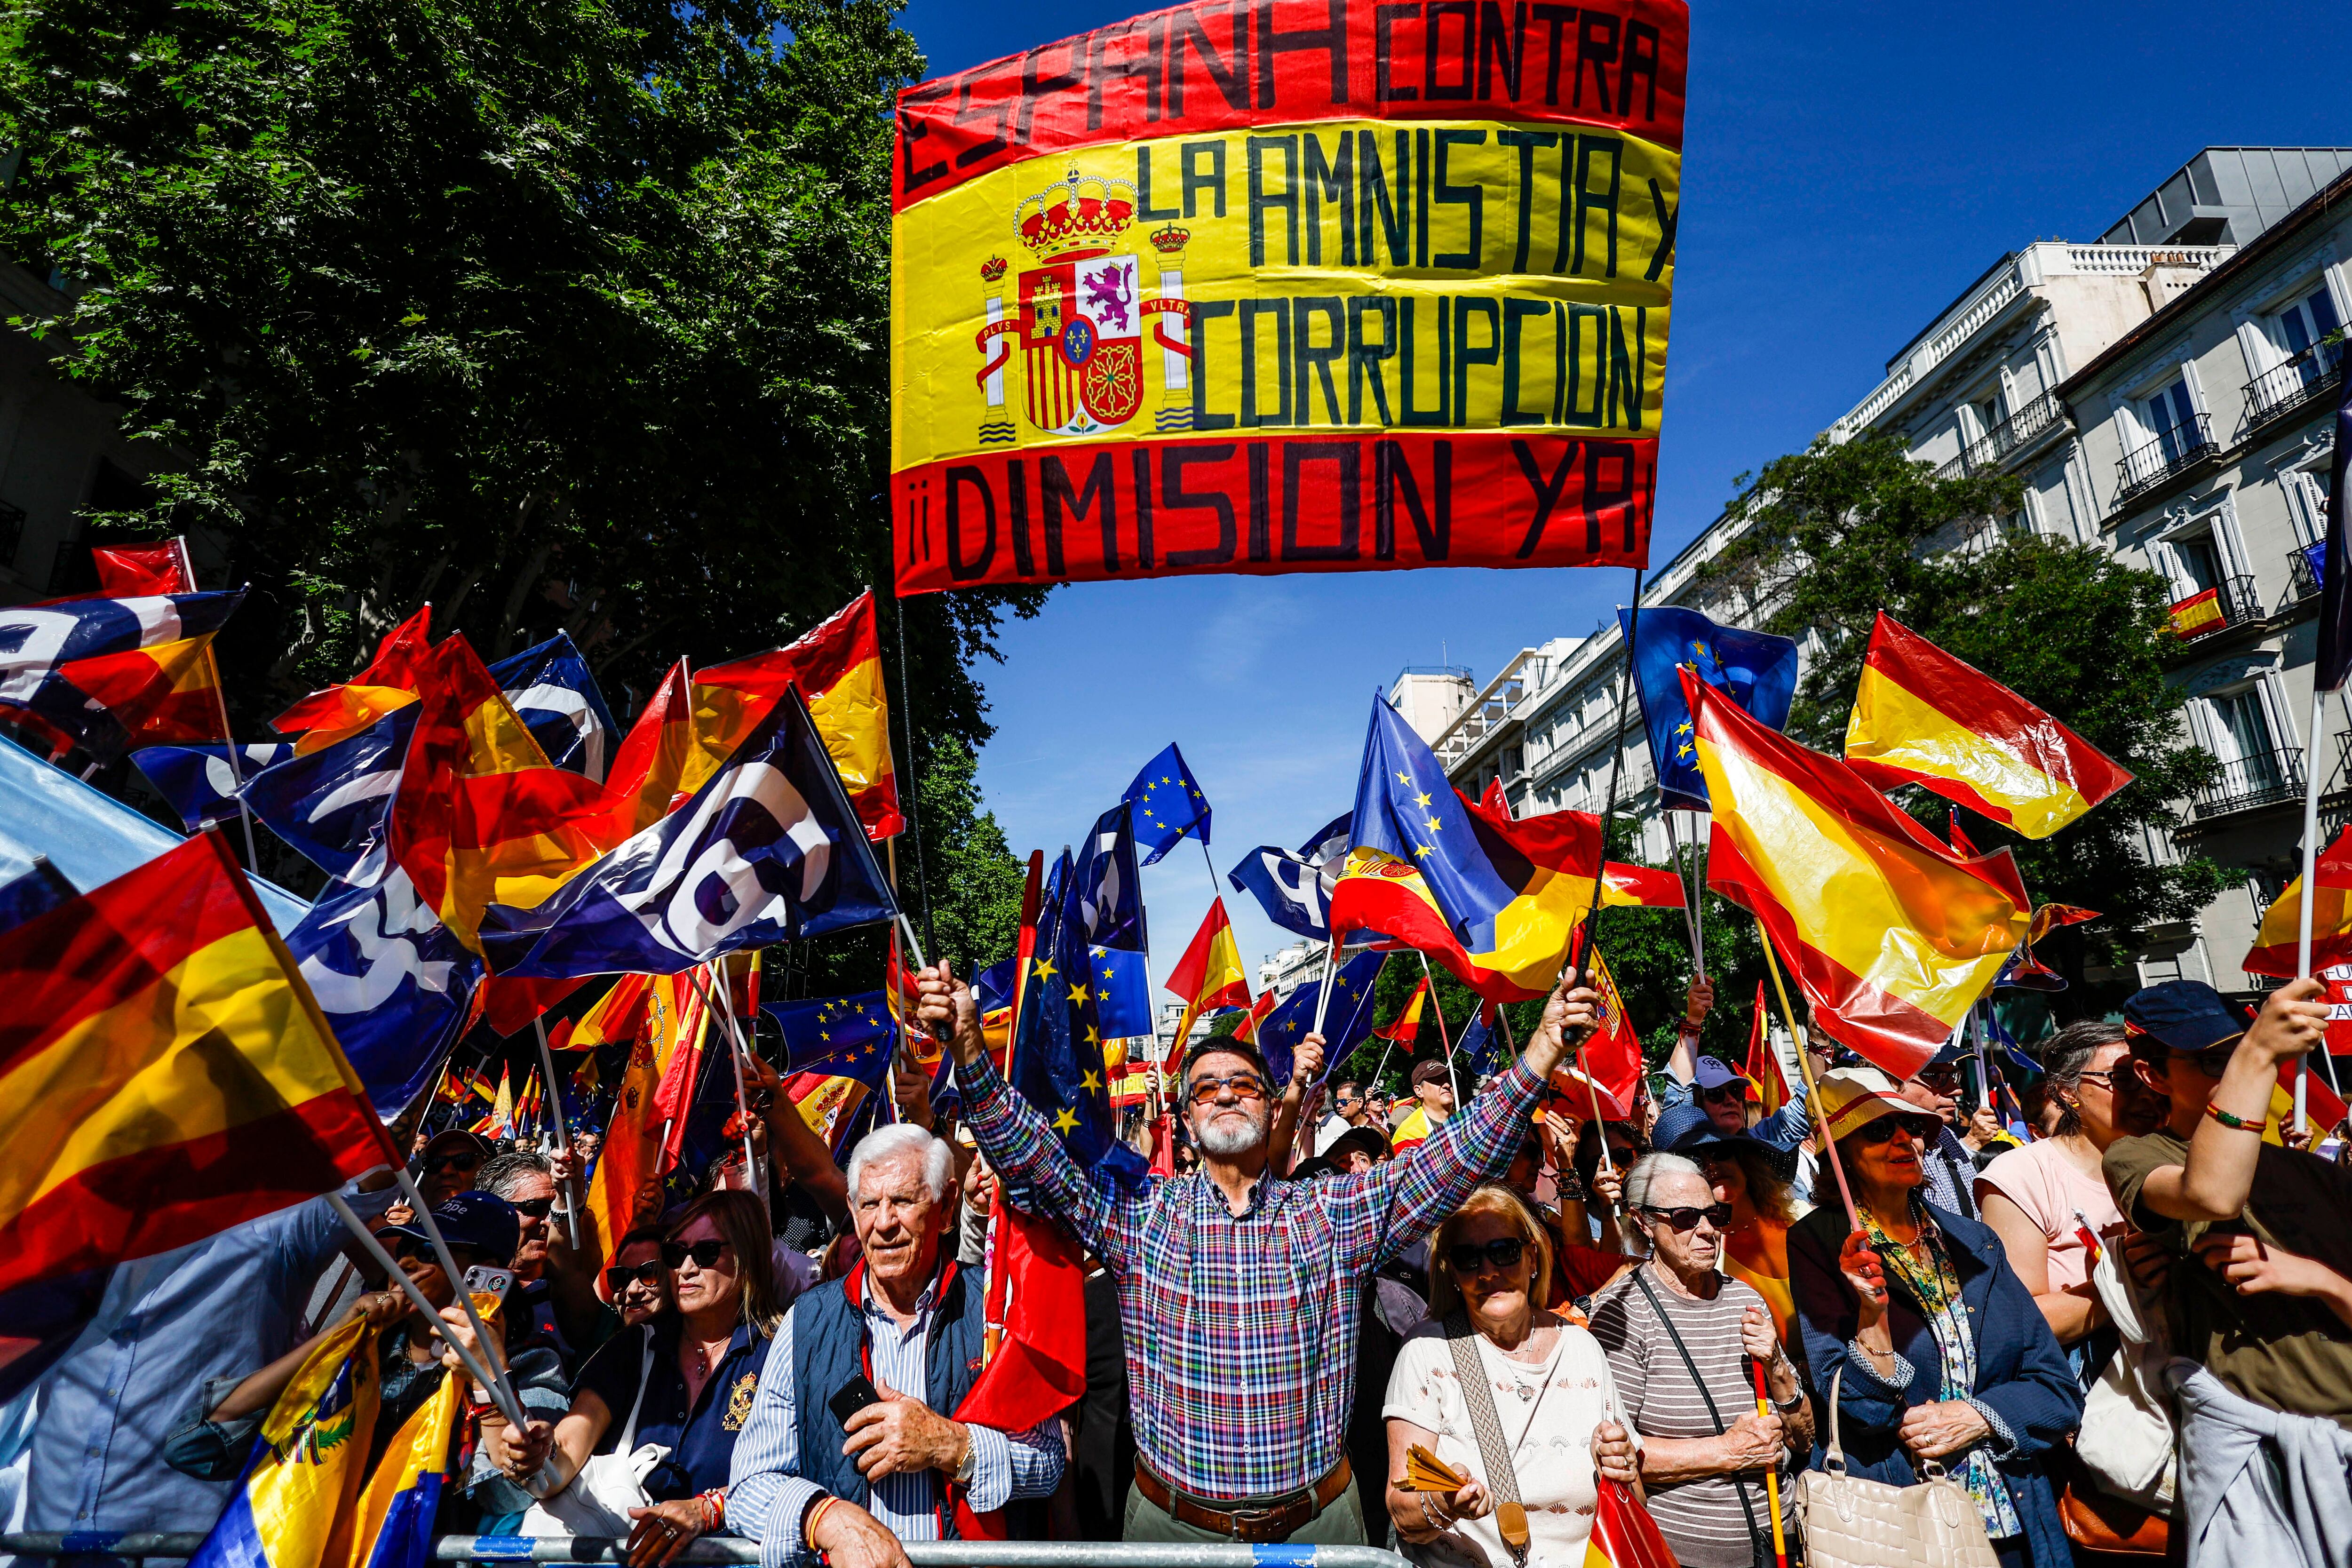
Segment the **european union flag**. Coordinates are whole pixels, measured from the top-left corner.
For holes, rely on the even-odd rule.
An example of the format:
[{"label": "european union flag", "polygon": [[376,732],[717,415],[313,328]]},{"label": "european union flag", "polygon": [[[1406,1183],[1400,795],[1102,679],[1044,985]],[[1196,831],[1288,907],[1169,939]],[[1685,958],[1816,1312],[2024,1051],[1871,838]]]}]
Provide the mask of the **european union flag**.
[{"label": "european union flag", "polygon": [[1124,800],[1101,816],[1077,852],[1067,893],[1077,923],[1090,943],[1140,952],[1146,944],[1133,820],[1134,804]]},{"label": "european union flag", "polygon": [[[1148,1167],[1142,1157],[1115,1136],[1103,1046],[1105,1037],[1088,949],[1063,901],[1048,900],[1040,910],[1031,972],[1015,1029],[1013,1051],[1013,1087],[1043,1115],[1069,1154],[1082,1168],[1106,1167],[1124,1184],[1139,1192],[1148,1183]],[[1069,885],[1069,861],[1066,853],[1060,864],[1061,883]]]},{"label": "european union flag", "polygon": [[[1332,1001],[1325,1012],[1326,1078],[1370,1034],[1374,1025],[1373,983],[1388,955],[1383,952],[1362,952],[1339,967],[1332,978]],[[1278,1085],[1286,1084],[1292,1072],[1296,1045],[1313,1030],[1322,983],[1319,979],[1301,984],[1263,1021],[1257,1032],[1257,1045]]]},{"label": "european union flag", "polygon": [[1129,1038],[1152,1035],[1151,994],[1145,953],[1098,945],[1088,947],[1089,983],[1095,990],[1100,1026],[1107,1038]]},{"label": "european union flag", "polygon": [[1467,1070],[1474,1076],[1483,1076],[1500,1071],[1505,1064],[1501,1037],[1496,1026],[1496,1005],[1489,1003],[1475,1009],[1471,1023],[1456,1044],[1456,1050],[1462,1055]]},{"label": "european union flag", "polygon": [[804,1002],[762,1001],[761,1007],[780,1025],[787,1053],[780,1071],[787,1076],[812,1071],[856,1078],[873,1087],[879,1084],[898,1043],[897,1025],[888,1011],[885,992],[878,991]]},{"label": "european union flag", "polygon": [[1497,946],[1493,920],[1517,896],[1494,868],[1472,825],[1472,819],[1429,747],[1383,699],[1374,698],[1349,833],[1354,847],[1380,851],[1411,865],[1422,877],[1437,907],[1458,939],[1472,952],[1491,952]]},{"label": "european union flag", "polygon": [[1187,767],[1177,746],[1171,743],[1138,774],[1122,797],[1134,805],[1134,832],[1137,841],[1149,848],[1143,865],[1154,864],[1189,834],[1196,834],[1204,847],[1210,843],[1211,806]]},{"label": "european union flag", "polygon": [[1709,803],[1697,759],[1692,717],[1676,672],[1678,666],[1692,665],[1702,680],[1724,692],[1757,720],[1777,731],[1788,722],[1798,670],[1797,644],[1789,638],[1717,625],[1702,614],[1676,605],[1644,606],[1636,629],[1627,610],[1620,608],[1621,633],[1634,638],[1631,660],[1664,808],[1707,811]]}]

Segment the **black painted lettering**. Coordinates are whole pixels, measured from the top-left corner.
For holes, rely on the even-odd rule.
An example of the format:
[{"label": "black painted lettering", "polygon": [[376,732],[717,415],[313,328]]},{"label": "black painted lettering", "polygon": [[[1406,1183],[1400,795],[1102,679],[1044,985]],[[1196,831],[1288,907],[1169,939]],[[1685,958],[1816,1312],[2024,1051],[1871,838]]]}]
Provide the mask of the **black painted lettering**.
[{"label": "black painted lettering", "polygon": [[[992,566],[997,534],[996,508],[993,493],[984,470],[977,466],[961,465],[949,468],[945,472],[946,492],[945,522],[947,554],[950,579],[959,583],[982,580]],[[967,561],[961,530],[962,489],[967,484],[978,492],[982,511],[982,536],[977,554]]]},{"label": "black painted lettering", "polygon": [[1170,117],[1181,120],[1184,116],[1184,55],[1188,45],[1197,53],[1227,106],[1234,110],[1249,108],[1251,96],[1247,62],[1250,44],[1248,0],[1227,0],[1232,29],[1230,51],[1220,53],[1200,23],[1208,13],[1208,5],[1181,7],[1171,12],[1167,93]]},{"label": "black painted lettering", "polygon": [[1660,236],[1656,249],[1644,273],[1645,281],[1658,280],[1673,251],[1678,226],[1679,207],[1668,208],[1660,182],[1653,176],[1647,183],[1652,204],[1660,224]]},{"label": "black painted lettering", "polygon": [[1154,570],[1152,461],[1155,454],[1167,448],[1139,447],[1131,453],[1136,521],[1137,554],[1139,569],[1148,574]]},{"label": "black painted lettering", "polygon": [[[1385,426],[1394,424],[1388,397],[1383,363],[1395,357],[1397,353],[1398,312],[1394,297],[1356,295],[1349,299],[1349,388],[1347,423],[1351,426],[1361,424],[1363,393],[1369,382],[1381,425]],[[1381,334],[1377,342],[1365,337],[1365,317],[1375,316],[1381,323]]]},{"label": "black painted lettering", "polygon": [[1073,521],[1085,522],[1090,509],[1095,510],[1102,544],[1103,562],[1106,571],[1118,572],[1120,561],[1118,532],[1118,512],[1112,454],[1106,450],[1097,454],[1089,467],[1082,488],[1074,488],[1061,457],[1050,452],[1038,459],[1041,518],[1053,574],[1062,576],[1060,562],[1063,519],[1066,511]]},{"label": "black painted lettering", "polygon": [[1083,56],[1075,46],[1063,71],[1040,75],[1039,67],[1045,52],[1043,47],[1029,51],[1023,58],[1021,98],[1014,125],[1014,139],[1025,146],[1031,140],[1034,113],[1041,98],[1072,88],[1087,85]]},{"label": "black painted lettering", "polygon": [[1429,264],[1435,268],[1479,270],[1483,256],[1483,221],[1484,188],[1482,184],[1455,184],[1449,182],[1447,174],[1449,155],[1453,147],[1486,144],[1486,131],[1441,127],[1435,133],[1434,199],[1437,205],[1466,206],[1468,233],[1465,249],[1432,256]]},{"label": "black painted lettering", "polygon": [[1303,133],[1303,170],[1300,182],[1306,203],[1307,257],[1309,265],[1322,264],[1321,202],[1328,200],[1337,205],[1340,226],[1339,265],[1356,266],[1356,203],[1353,181],[1353,141],[1345,130],[1338,134],[1336,157],[1328,159],[1318,134],[1311,131]]},{"label": "black painted lettering", "polygon": [[[1580,275],[1584,271],[1589,216],[1598,211],[1603,219],[1606,237],[1606,263],[1601,277],[1615,278],[1618,267],[1618,207],[1622,181],[1623,144],[1621,139],[1587,134],[1579,137],[1574,185],[1575,232],[1570,272]],[[1597,192],[1591,188],[1592,164],[1604,156],[1609,163],[1606,188]]]},{"label": "black painted lettering", "polygon": [[1619,17],[1612,14],[1587,8],[1582,12],[1579,26],[1576,68],[1571,86],[1570,108],[1580,107],[1588,68],[1597,89],[1597,112],[1607,113],[1612,104],[1612,95],[1607,68],[1617,60],[1620,28]]},{"label": "black painted lettering", "polygon": [[1531,491],[1533,511],[1529,527],[1515,556],[1522,561],[1530,557],[1540,542],[1546,526],[1564,488],[1565,481],[1584,443],[1574,439],[1566,442],[1559,463],[1548,479],[1544,477],[1529,441],[1515,437],[1511,444],[1517,465]]},{"label": "black painted lettering", "polygon": [[1419,99],[1419,89],[1415,87],[1392,85],[1391,75],[1392,54],[1392,24],[1398,20],[1419,16],[1422,5],[1415,4],[1383,4],[1375,7],[1375,100],[1380,102],[1413,101]]},{"label": "black painted lettering", "polygon": [[1277,29],[1274,25],[1273,0],[1258,0],[1257,107],[1269,109],[1276,105],[1275,69],[1277,56],[1288,52],[1320,52],[1328,55],[1329,70],[1329,104],[1348,103],[1347,35],[1346,0],[1326,0],[1328,23],[1324,27],[1293,30]]},{"label": "black painted lettering", "polygon": [[1531,8],[1535,19],[1543,26],[1546,38],[1546,71],[1543,102],[1549,106],[1558,106],[1560,70],[1565,55],[1561,41],[1562,28],[1576,17],[1576,7],[1550,3],[1550,0],[1540,0]]},{"label": "black painted lettering", "polygon": [[1430,265],[1431,177],[1431,132],[1426,129],[1416,129],[1413,133],[1415,203],[1414,211],[1415,266],[1425,268]]},{"label": "black painted lettering", "polygon": [[1445,560],[1450,551],[1452,452],[1449,439],[1433,441],[1429,505],[1424,504],[1422,489],[1400,441],[1381,440],[1375,444],[1375,558],[1385,561],[1395,559],[1395,514],[1397,501],[1402,498],[1423,561],[1433,563]]},{"label": "black painted lettering", "polygon": [[1152,189],[1152,146],[1147,143],[1137,147],[1138,217],[1143,222],[1161,222],[1174,220],[1183,215],[1178,206],[1158,207],[1153,205]]},{"label": "black painted lettering", "polygon": [[[1360,460],[1359,441],[1348,440],[1328,442],[1289,442],[1284,447],[1283,510],[1281,559],[1286,562],[1351,562],[1360,558]],[[1308,463],[1328,463],[1334,467],[1339,519],[1337,542],[1326,545],[1305,544],[1299,539],[1300,499],[1306,488],[1304,470]]]},{"label": "black painted lettering", "polygon": [[1190,364],[1193,406],[1193,429],[1213,430],[1230,428],[1234,425],[1234,416],[1229,413],[1211,413],[1205,402],[1212,379],[1208,370],[1207,329],[1210,320],[1232,314],[1235,308],[1234,301],[1229,300],[1199,300],[1192,302],[1187,323],[1188,342],[1192,351]]},{"label": "black painted lettering", "polygon": [[[1466,100],[1471,97],[1474,74],[1475,23],[1472,0],[1429,0],[1424,8],[1423,46],[1423,95],[1429,100]],[[1443,38],[1447,19],[1457,22],[1461,32],[1458,52],[1459,81],[1440,82],[1440,64],[1448,48]]]},{"label": "black painted lettering", "polygon": [[[1586,451],[1582,505],[1587,525],[1586,550],[1597,554],[1601,548],[1601,521],[1602,512],[1612,508],[1626,508],[1631,535],[1631,505],[1637,488],[1637,465],[1633,444],[1620,441],[1580,442]],[[1616,479],[1604,482],[1604,468],[1613,463]]]},{"label": "black painted lettering", "polygon": [[[1181,142],[1179,149],[1182,190],[1182,216],[1189,219],[1198,215],[1197,195],[1201,190],[1208,190],[1213,195],[1213,216],[1223,217],[1226,213],[1226,153],[1224,141],[1217,140]],[[1208,157],[1208,172],[1200,172],[1198,163],[1203,153]]]},{"label": "black painted lettering", "polygon": [[1648,121],[1655,119],[1660,35],[1656,26],[1631,18],[1626,24],[1619,81],[1618,117],[1623,119],[1629,118],[1636,76],[1644,79],[1647,84],[1643,117]]},{"label": "black painted lettering", "polygon": [[[1468,424],[1470,371],[1474,365],[1497,365],[1502,347],[1501,309],[1494,299],[1458,295],[1453,301],[1454,372],[1452,403],[1456,423]],[[1484,343],[1474,346],[1470,327],[1473,317],[1483,317],[1486,330]]]},{"label": "black painted lettering", "polygon": [[1415,402],[1417,339],[1415,319],[1418,299],[1409,294],[1401,300],[1399,331],[1400,360],[1399,385],[1400,424],[1408,426],[1447,425],[1447,395],[1450,368],[1450,301],[1442,296],[1433,300],[1438,350],[1437,374],[1433,377],[1438,392],[1435,406],[1424,410]]},{"label": "black painted lettering", "polygon": [[1373,254],[1375,232],[1386,237],[1391,265],[1404,265],[1409,254],[1411,211],[1410,132],[1402,129],[1393,132],[1396,186],[1393,192],[1384,176],[1377,132],[1368,130],[1359,132],[1361,195],[1360,230],[1363,237],[1360,251],[1360,265],[1376,265]]},{"label": "black painted lettering", "polygon": [[[1287,300],[1278,299],[1246,299],[1237,302],[1241,342],[1241,379],[1239,425],[1244,427],[1289,425],[1293,420],[1291,315]],[[1261,410],[1259,400],[1259,372],[1263,357],[1256,323],[1262,317],[1271,318],[1275,328],[1274,361],[1279,400],[1273,411]]]},{"label": "black painted lettering", "polygon": [[1025,464],[1017,457],[1008,461],[1006,471],[1008,486],[1008,524],[1012,540],[1016,575],[1025,578],[1037,575],[1029,534],[1027,477]]},{"label": "black painted lettering", "polygon": [[1503,301],[1503,382],[1499,424],[1507,426],[1540,425],[1548,421],[1549,406],[1529,412],[1520,409],[1521,384],[1522,324],[1529,317],[1553,317],[1552,302],[1518,297],[1507,297]]},{"label": "black painted lettering", "polygon": [[1515,148],[1517,155],[1517,193],[1513,272],[1523,274],[1528,270],[1531,240],[1532,198],[1535,191],[1534,153],[1537,148],[1553,146],[1559,140],[1559,133],[1501,128],[1496,132],[1498,145]]},{"label": "black painted lettering", "polygon": [[1162,448],[1160,500],[1163,510],[1206,507],[1215,511],[1219,521],[1219,543],[1213,547],[1167,552],[1166,563],[1171,571],[1228,564],[1235,559],[1236,519],[1233,503],[1223,484],[1197,493],[1185,489],[1185,469],[1196,463],[1213,466],[1229,461],[1237,448],[1230,443],[1202,447],[1171,447]]},{"label": "black painted lettering", "polygon": [[[1264,224],[1268,212],[1279,213],[1286,232],[1286,265],[1296,267],[1299,264],[1298,138],[1295,135],[1267,137],[1253,135],[1246,138],[1248,224],[1251,266],[1263,268],[1266,264]],[[1284,162],[1280,190],[1268,190],[1265,182],[1267,153],[1279,153]]]},{"label": "black painted lettering", "polygon": [[913,112],[918,106],[947,97],[951,89],[950,83],[940,82],[909,89],[901,102],[898,117],[898,132],[902,187],[910,194],[949,174],[949,163],[944,158],[919,164],[916,162],[919,142],[930,132],[929,120]]},{"label": "black painted lettering", "polygon": [[[1293,378],[1297,398],[1296,424],[1304,426],[1317,422],[1314,396],[1316,385],[1320,384],[1328,424],[1340,423],[1339,400],[1332,364],[1349,352],[1346,317],[1339,296],[1299,296],[1292,300],[1295,364]],[[1316,327],[1318,320],[1328,325],[1328,343],[1317,342]]]},{"label": "black painted lettering", "polygon": [[1506,31],[1499,0],[1481,0],[1478,25],[1477,98],[1493,101],[1492,79],[1497,71],[1502,76],[1509,101],[1517,102],[1521,96],[1521,76],[1528,21],[1528,0],[1516,0],[1510,29]]},{"label": "black painted lettering", "polygon": [[1249,511],[1247,558],[1255,563],[1271,561],[1271,530],[1267,442],[1248,443],[1245,453]]}]

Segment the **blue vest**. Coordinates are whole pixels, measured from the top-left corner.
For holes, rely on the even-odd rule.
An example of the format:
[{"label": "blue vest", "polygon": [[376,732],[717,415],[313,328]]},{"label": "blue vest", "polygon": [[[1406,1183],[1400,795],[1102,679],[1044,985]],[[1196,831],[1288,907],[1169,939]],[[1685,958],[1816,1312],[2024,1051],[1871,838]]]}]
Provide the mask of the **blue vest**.
[{"label": "blue vest", "polygon": [[[848,1436],[829,1405],[832,1395],[855,1376],[868,1372],[866,1317],[850,1294],[853,1286],[863,1291],[863,1262],[844,1279],[825,1282],[802,1297],[793,1306],[793,1380],[799,1475],[835,1495],[866,1507],[871,1500],[867,1483],[843,1448]],[[931,1316],[925,1350],[926,1403],[934,1412],[950,1417],[979,1376],[983,1362],[984,1304],[974,1275],[949,1262]],[[958,1538],[952,1510],[944,1506],[946,1488],[941,1485],[940,1539]]]}]

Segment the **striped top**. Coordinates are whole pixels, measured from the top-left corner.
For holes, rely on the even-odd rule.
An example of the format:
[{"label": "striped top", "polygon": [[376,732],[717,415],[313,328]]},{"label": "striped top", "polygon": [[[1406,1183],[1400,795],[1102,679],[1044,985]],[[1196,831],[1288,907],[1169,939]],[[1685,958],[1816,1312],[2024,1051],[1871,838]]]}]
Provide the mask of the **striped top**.
[{"label": "striped top", "polygon": [[[1756,1290],[1738,1280],[1724,1279],[1712,1300],[1693,1300],[1666,1287],[1647,1264],[1593,1298],[1590,1330],[1607,1353],[1622,1408],[1643,1438],[1695,1439],[1713,1437],[1719,1430],[1670,1335],[1635,1279],[1645,1275],[1706,1383],[1726,1426],[1756,1408],[1753,1384],[1740,1340],[1740,1317],[1747,1307],[1766,1305]],[[1718,1475],[1677,1483],[1648,1484],[1649,1509],[1682,1568],[1746,1568],[1757,1559],[1748,1523],[1749,1513],[1769,1538],[1761,1476],[1748,1477],[1746,1509],[1732,1477]]]}]

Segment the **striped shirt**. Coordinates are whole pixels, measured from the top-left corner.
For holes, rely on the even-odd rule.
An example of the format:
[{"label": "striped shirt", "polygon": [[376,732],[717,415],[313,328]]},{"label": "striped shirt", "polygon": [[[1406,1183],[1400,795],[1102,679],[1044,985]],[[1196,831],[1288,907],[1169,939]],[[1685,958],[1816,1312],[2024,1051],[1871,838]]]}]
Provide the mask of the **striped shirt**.
[{"label": "striped shirt", "polygon": [[[736,1442],[727,1503],[728,1531],[758,1541],[761,1568],[797,1568],[816,1560],[804,1542],[803,1523],[808,1509],[826,1493],[816,1483],[799,1477],[793,1344],[797,1309],[779,1327],[749,1416]],[[966,1502],[978,1514],[1000,1510],[1010,1499],[1048,1497],[1057,1487],[1066,1458],[1057,1418],[1024,1433],[1010,1435],[972,1424],[971,1475]],[[911,1322],[902,1330],[886,1308],[877,1304],[869,1278],[861,1307],[866,1316],[875,1384],[920,1401],[927,1398],[926,1349],[934,1309],[933,1286],[926,1289]],[[869,1485],[868,1510],[901,1541],[938,1541],[939,1473],[928,1470],[893,1474]]]},{"label": "striped shirt", "polygon": [[[1739,1334],[1744,1309],[1766,1304],[1753,1288],[1736,1280],[1723,1279],[1713,1300],[1690,1300],[1658,1279],[1647,1264],[1593,1298],[1590,1330],[1607,1353],[1622,1406],[1643,1438],[1698,1439],[1714,1437],[1720,1429],[1637,1279],[1644,1275],[1697,1367],[1725,1426],[1755,1410],[1754,1388]],[[1751,1516],[1769,1538],[1761,1476],[1747,1477],[1745,1508],[1733,1477],[1718,1475],[1679,1482],[1648,1484],[1647,1503],[1677,1562],[1686,1568],[1743,1568],[1758,1560],[1748,1521]]]},{"label": "striped shirt", "polygon": [[1033,1106],[1010,1090],[984,1056],[956,1069],[970,1127],[1000,1177],[1031,1185],[1042,1205],[1118,1278],[1135,1436],[1142,1461],[1178,1489],[1213,1500],[1263,1498],[1307,1487],[1342,1458],[1356,1377],[1360,1286],[1372,1268],[1421,1239],[1515,1152],[1542,1084],[1517,1063],[1412,1153],[1353,1176],[1302,1182],[1260,1180],[1244,1214],[1234,1215],[1223,1192],[1202,1174],[1157,1180],[1140,1194],[1076,1164]]}]

